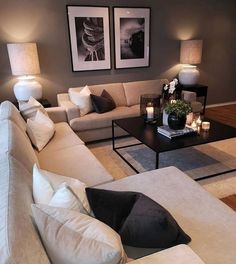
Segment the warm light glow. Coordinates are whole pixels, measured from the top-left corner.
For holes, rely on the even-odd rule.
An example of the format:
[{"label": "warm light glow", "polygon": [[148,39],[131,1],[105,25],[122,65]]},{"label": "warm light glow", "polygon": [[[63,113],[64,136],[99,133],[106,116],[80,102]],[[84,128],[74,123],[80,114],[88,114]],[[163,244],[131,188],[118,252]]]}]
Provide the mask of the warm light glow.
[{"label": "warm light glow", "polygon": [[37,50],[37,47],[35,43],[15,43],[13,44],[7,44],[8,51],[10,62],[12,73],[14,75],[31,75],[38,74],[40,73],[40,69]]},{"label": "warm light glow", "polygon": [[197,64],[201,63],[202,51],[202,40],[183,40],[185,41],[181,41],[180,58],[180,63],[185,64]]}]

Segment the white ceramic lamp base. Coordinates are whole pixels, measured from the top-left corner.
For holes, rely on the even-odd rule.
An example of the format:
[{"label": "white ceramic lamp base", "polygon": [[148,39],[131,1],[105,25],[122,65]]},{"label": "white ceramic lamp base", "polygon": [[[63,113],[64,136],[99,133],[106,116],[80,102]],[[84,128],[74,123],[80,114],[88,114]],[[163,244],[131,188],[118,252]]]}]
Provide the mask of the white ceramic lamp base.
[{"label": "white ceramic lamp base", "polygon": [[197,67],[192,65],[185,65],[181,71],[180,71],[178,76],[179,78],[179,82],[184,85],[194,85],[198,83],[199,75],[200,75],[198,69],[197,71]]},{"label": "white ceramic lamp base", "polygon": [[19,77],[18,80],[19,80],[14,86],[14,92],[15,96],[18,101],[28,101],[30,97],[31,96],[35,98],[36,99],[41,99],[42,97],[42,88],[41,84],[34,79],[34,77],[30,76],[26,76],[22,77]]}]

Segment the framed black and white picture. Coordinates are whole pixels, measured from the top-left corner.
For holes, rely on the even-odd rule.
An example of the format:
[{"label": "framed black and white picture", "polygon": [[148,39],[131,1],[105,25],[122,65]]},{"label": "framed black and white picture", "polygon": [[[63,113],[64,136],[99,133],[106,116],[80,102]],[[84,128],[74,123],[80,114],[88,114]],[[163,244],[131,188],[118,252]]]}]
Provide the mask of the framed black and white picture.
[{"label": "framed black and white picture", "polygon": [[109,69],[111,68],[110,49],[110,40],[109,17],[109,7],[73,6],[67,6],[68,21],[69,29],[70,40],[72,61],[72,67],[73,71],[79,71],[100,70]]},{"label": "framed black and white picture", "polygon": [[123,68],[144,67],[149,67],[150,37],[150,8],[128,8],[114,7],[113,10],[114,23],[115,47],[115,68]]}]

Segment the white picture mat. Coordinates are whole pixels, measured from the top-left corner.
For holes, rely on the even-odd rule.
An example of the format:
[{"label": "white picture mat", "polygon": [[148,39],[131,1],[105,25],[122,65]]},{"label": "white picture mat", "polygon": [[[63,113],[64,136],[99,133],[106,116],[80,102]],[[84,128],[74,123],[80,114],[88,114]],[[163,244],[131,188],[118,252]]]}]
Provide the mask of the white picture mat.
[{"label": "white picture mat", "polygon": [[[150,16],[150,9],[148,8],[114,8],[114,21],[115,31],[114,30],[115,37],[115,50],[116,68],[121,68],[140,67],[144,67],[149,66],[149,42]],[[144,18],[145,20],[145,35],[144,40],[145,38],[144,45],[144,58],[140,59],[124,59],[122,60],[120,56],[121,55],[120,40],[121,39],[120,32],[120,18]]]},{"label": "white picture mat", "polygon": [[[95,7],[73,6],[68,6],[68,17],[70,34],[72,59],[73,69],[75,71],[96,70],[107,69],[111,69],[110,54],[110,41],[109,18],[109,11],[108,7]],[[105,60],[95,61],[85,61],[79,60],[79,53],[77,45],[76,27],[75,22],[76,17],[103,17],[104,37],[104,44],[105,56]]]}]

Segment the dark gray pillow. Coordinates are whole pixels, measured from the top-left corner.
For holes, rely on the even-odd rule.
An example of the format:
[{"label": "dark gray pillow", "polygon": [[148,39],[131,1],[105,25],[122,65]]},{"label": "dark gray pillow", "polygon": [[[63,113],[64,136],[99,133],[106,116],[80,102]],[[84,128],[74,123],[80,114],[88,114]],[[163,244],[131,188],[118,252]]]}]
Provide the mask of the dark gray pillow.
[{"label": "dark gray pillow", "polygon": [[184,243],[185,244],[189,243],[191,239],[181,228],[172,216],[167,210],[147,196],[141,193],[135,192],[121,192],[105,190],[90,188],[86,188],[86,191],[89,203],[94,214],[97,219],[105,223],[119,233],[124,244],[130,246],[148,248],[166,248]]},{"label": "dark gray pillow", "polygon": [[95,96],[97,95],[90,94],[91,99],[94,110],[98,113],[104,113],[113,110],[116,106],[116,105],[113,99],[109,93],[105,90],[103,90],[101,96]]}]

